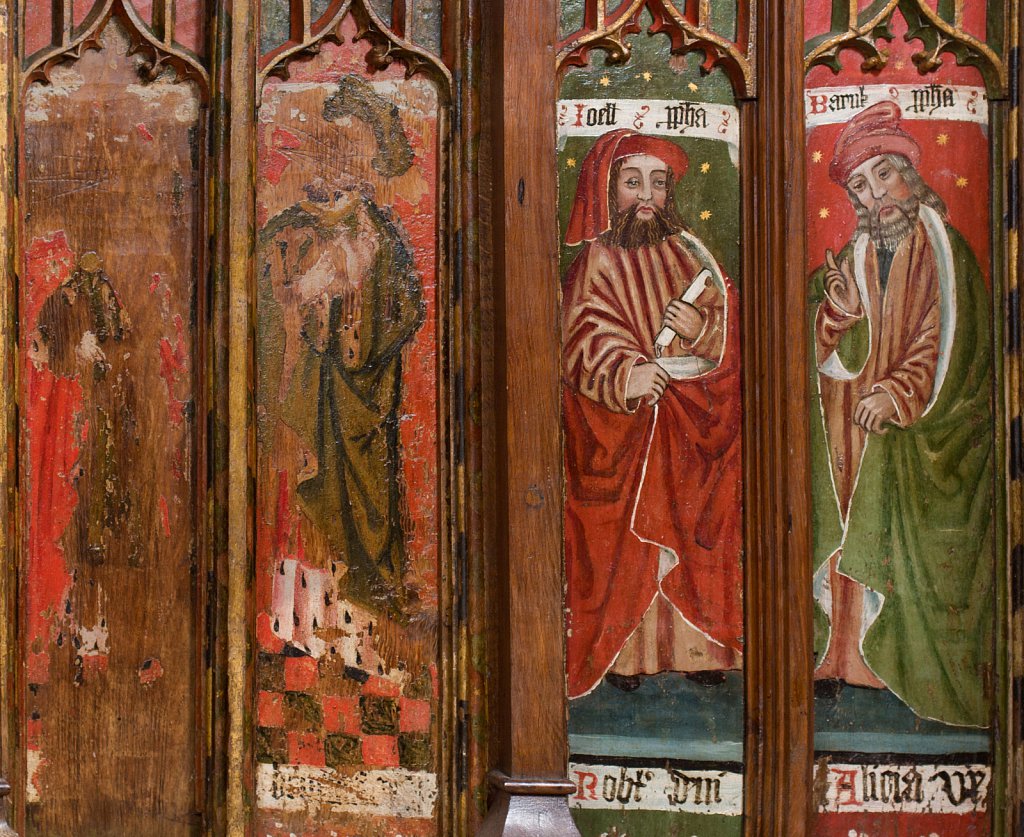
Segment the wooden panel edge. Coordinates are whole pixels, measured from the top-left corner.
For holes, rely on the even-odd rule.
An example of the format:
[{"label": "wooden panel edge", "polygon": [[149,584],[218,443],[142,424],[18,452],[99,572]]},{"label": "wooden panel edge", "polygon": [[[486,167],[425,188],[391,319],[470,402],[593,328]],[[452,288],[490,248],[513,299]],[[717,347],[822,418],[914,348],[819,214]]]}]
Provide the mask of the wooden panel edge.
[{"label": "wooden panel edge", "polygon": [[[495,311],[495,356],[498,573],[503,595],[496,608],[495,635],[502,637],[500,690],[493,727],[502,746],[497,763],[510,780],[565,780],[568,757],[565,678],[564,573],[562,551],[562,457],[561,444],[559,291],[555,159],[556,50],[558,10],[557,0],[537,0],[526,15],[503,4],[488,4],[486,50],[490,65],[490,120],[494,167],[492,203]],[[566,796],[512,795],[499,791],[479,834],[578,834],[569,814]]]},{"label": "wooden panel edge", "polygon": [[9,837],[15,833],[6,822],[19,795],[11,796],[11,785],[7,780],[17,781],[22,772],[15,769],[20,707],[16,694],[18,680],[16,672],[17,609],[15,605],[18,560],[17,487],[17,437],[15,395],[17,385],[16,362],[17,353],[16,304],[17,273],[16,268],[17,237],[15,220],[16,182],[14,155],[16,147],[14,110],[18,76],[15,46],[16,42],[17,14],[14,0],[0,0],[0,150],[0,262],[3,266],[3,282],[0,288],[0,419],[5,445],[4,455],[0,463],[0,548],[3,564],[0,574],[0,698],[4,711],[0,727],[0,776],[0,816],[0,837]]},{"label": "wooden panel edge", "polygon": [[1008,834],[1020,834],[1024,824],[1024,495],[1024,452],[1021,448],[1022,401],[1024,397],[1024,367],[1022,363],[1022,335],[1021,280],[1024,275],[1024,254],[1021,247],[1021,197],[1024,193],[1024,172],[1021,165],[1021,142],[1024,135],[1024,109],[1020,106],[1024,71],[1020,59],[1021,35],[1024,30],[1024,5],[1018,0],[1010,0],[1008,11],[1009,27],[1008,40],[1009,112],[1005,122],[1007,133],[1005,152],[1007,177],[1006,285],[1007,345],[1004,376],[1006,416],[1011,426],[1017,425],[1018,432],[1008,434],[1010,465],[1006,490],[1007,512],[1007,584],[1009,591],[1006,648],[1007,682],[1002,690],[1005,745],[1001,762],[997,767],[1005,771],[1004,807],[997,817],[997,823]]},{"label": "wooden panel edge", "polygon": [[250,832],[252,769],[250,762],[251,681],[251,609],[250,580],[252,573],[252,456],[253,307],[252,280],[255,220],[255,117],[256,17],[254,4],[242,0],[231,3],[230,22],[229,178],[228,255],[228,468],[227,571],[228,605],[227,622],[228,664],[228,730],[227,833],[232,837],[241,837]]},{"label": "wooden panel edge", "polygon": [[799,837],[810,833],[812,808],[813,729],[811,680],[813,660],[810,555],[810,496],[805,323],[804,206],[805,202],[803,84],[803,5],[785,0],[759,0],[756,56],[760,56],[756,101],[743,104],[744,252],[744,409],[746,565],[746,637],[745,834],[754,837]]}]

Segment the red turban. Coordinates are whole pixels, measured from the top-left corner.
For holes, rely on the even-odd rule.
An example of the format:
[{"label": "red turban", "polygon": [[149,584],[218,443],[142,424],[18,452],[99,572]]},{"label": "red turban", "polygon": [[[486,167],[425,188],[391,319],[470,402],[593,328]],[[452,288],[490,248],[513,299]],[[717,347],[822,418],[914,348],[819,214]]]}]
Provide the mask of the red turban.
[{"label": "red turban", "polygon": [[899,127],[902,112],[895,102],[884,101],[868,107],[852,119],[842,131],[837,139],[829,173],[832,180],[844,187],[856,168],[871,158],[886,154],[904,155],[915,167],[920,163],[920,147],[914,138]]},{"label": "red turban", "polygon": [[666,163],[677,181],[688,168],[688,157],[678,145],[667,139],[639,134],[631,129],[618,129],[605,134],[600,137],[585,158],[581,167],[576,194],[566,234],[566,244],[571,246],[595,239],[612,227],[609,206],[610,172],[615,162],[626,157],[643,154],[655,157]]}]

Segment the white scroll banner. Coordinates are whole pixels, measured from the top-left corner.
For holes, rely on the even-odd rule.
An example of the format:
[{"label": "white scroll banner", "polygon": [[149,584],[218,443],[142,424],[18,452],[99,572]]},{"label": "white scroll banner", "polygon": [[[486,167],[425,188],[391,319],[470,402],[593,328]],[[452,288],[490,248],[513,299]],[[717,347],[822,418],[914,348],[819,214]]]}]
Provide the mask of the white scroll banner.
[{"label": "white scroll banner", "polygon": [[399,768],[376,770],[362,770],[350,775],[330,768],[301,765],[278,765],[262,763],[257,766],[256,800],[258,809],[286,813],[303,812],[308,815],[319,816],[328,813],[348,813],[362,816],[397,817],[428,819],[433,817],[438,792],[436,774]]},{"label": "white scroll banner", "polygon": [[949,765],[865,764],[832,764],[817,767],[816,772],[817,784],[824,791],[818,802],[818,811],[833,813],[907,813],[962,814],[987,811],[991,779],[991,768],[983,764]]},{"label": "white scroll banner", "polygon": [[577,792],[569,798],[569,805],[575,808],[632,811],[668,811],[696,814],[738,816],[743,812],[742,792],[744,779],[740,773],[730,771],[599,765],[575,762],[570,764],[569,776],[576,784]]},{"label": "white scroll banner", "polygon": [[805,90],[805,113],[807,127],[812,128],[832,124],[845,123],[869,106],[884,101],[896,102],[899,106],[904,120],[930,120],[972,122],[984,126],[988,125],[988,100],[984,87],[927,84],[923,85],[869,85],[813,88]]},{"label": "white scroll banner", "polygon": [[731,158],[735,161],[738,157],[739,135],[739,116],[737,107],[723,104],[684,100],[582,99],[567,99],[558,101],[557,118],[559,147],[563,147],[566,137],[596,137],[616,129],[627,128],[646,135],[710,139],[725,142],[729,145]]}]

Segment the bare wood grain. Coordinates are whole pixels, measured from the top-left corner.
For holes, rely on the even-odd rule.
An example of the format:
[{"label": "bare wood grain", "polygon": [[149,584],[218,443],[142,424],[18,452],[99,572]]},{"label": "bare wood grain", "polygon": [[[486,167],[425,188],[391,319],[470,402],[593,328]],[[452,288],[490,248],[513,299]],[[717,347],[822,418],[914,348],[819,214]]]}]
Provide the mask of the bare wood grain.
[{"label": "bare wood grain", "polygon": [[[3,278],[0,284],[0,429],[2,433],[4,454],[0,462],[0,561],[5,569],[15,567],[17,562],[16,467],[15,460],[17,445],[13,394],[16,390],[15,351],[14,291],[16,287],[14,217],[14,196],[17,190],[13,162],[13,97],[16,63],[12,28],[17,18],[13,0],[3,0],[0,4],[0,146],[3,150],[0,154],[0,272]],[[0,722],[0,771],[5,778],[20,778],[21,772],[15,770],[18,720],[14,644],[16,632],[15,580],[12,573],[3,570],[0,574],[0,703],[3,707],[3,718]],[[0,809],[0,824],[12,815],[8,795]]]},{"label": "bare wood grain", "polygon": [[495,349],[497,412],[498,551],[507,584],[499,623],[508,627],[501,638],[504,663],[498,726],[504,733],[500,766],[510,777],[564,778],[567,754],[564,658],[561,423],[558,357],[560,352],[556,178],[554,174],[556,93],[554,67],[558,5],[557,0],[536,0],[527,13],[516,5],[493,3],[488,11],[489,40],[494,161],[494,272],[496,311]]},{"label": "bare wood grain", "polygon": [[744,410],[746,565],[746,694],[745,833],[751,837],[798,837],[810,833],[813,738],[811,677],[813,660],[810,555],[809,439],[805,334],[804,220],[803,5],[785,0],[759,0],[756,55],[760,56],[756,102],[743,105],[744,263]]},{"label": "bare wood grain", "polygon": [[238,837],[247,833],[250,809],[246,789],[251,787],[249,734],[251,715],[251,601],[250,590],[252,531],[250,499],[253,456],[251,417],[253,327],[252,306],[255,212],[255,99],[257,23],[253,5],[243,0],[231,4],[230,28],[230,92],[228,168],[230,182],[228,228],[229,261],[228,274],[228,419],[228,602],[228,731],[227,834]]}]

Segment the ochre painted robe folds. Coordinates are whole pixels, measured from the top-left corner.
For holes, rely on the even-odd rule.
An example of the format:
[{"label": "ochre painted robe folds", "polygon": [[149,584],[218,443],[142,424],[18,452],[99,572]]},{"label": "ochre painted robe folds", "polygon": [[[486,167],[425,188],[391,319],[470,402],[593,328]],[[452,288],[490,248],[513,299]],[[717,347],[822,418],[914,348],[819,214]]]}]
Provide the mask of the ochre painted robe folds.
[{"label": "ochre painted robe folds", "polygon": [[[629,250],[594,241],[586,244],[568,272],[563,297],[563,402],[566,467],[565,545],[568,581],[568,672],[570,697],[587,693],[599,682],[660,592],[690,624],[723,648],[739,652],[742,640],[740,365],[737,293],[696,238],[683,232],[656,245]],[[695,341],[675,339],[665,355],[702,357],[710,369],[692,378],[672,380],[656,406],[626,399],[627,380],[635,364],[654,361],[653,349],[668,302],[681,296],[705,266],[716,276],[695,302],[705,322]]]},{"label": "ochre painted robe folds", "polygon": [[[853,265],[862,303],[861,311],[844,311],[824,291],[824,268],[812,277],[810,300],[816,421],[812,422],[814,461],[814,533],[818,599],[828,608],[823,582],[828,559],[839,553],[839,571],[868,588],[861,644],[863,656],[877,676],[918,714],[956,725],[988,724],[984,682],[992,657],[994,538],[993,522],[992,351],[989,294],[976,260],[963,238],[929,208],[922,207],[919,224],[898,247],[883,291],[874,244],[863,234],[836,259]],[[882,434],[869,434],[852,421],[859,400],[872,392],[888,392],[898,413]],[[819,653],[828,635],[824,618],[819,621]]]}]

